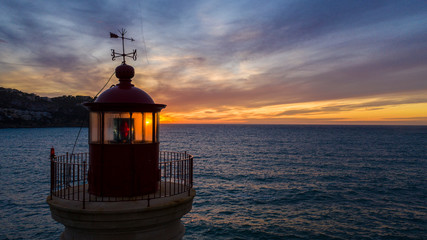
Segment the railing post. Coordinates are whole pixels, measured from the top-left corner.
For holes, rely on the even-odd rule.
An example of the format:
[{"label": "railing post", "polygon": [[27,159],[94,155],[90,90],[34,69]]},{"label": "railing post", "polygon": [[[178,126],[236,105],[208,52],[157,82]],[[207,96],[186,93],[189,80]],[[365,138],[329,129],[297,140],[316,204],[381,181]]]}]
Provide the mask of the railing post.
[{"label": "railing post", "polygon": [[190,159],[190,188],[194,187],[193,186],[193,156],[191,156]]},{"label": "railing post", "polygon": [[50,151],[50,163],[51,161],[50,168],[50,175],[51,173],[50,182],[51,183],[50,190],[50,199],[52,200],[53,196],[52,198],[53,190],[55,182],[54,175],[55,177],[54,167],[54,163],[55,151],[53,147],[52,147]]},{"label": "railing post", "polygon": [[65,174],[65,184],[64,188],[66,187],[67,189],[68,199],[70,199],[70,167],[72,155],[69,155],[68,151],[66,154],[67,156],[66,164],[64,166],[66,167],[64,168]]},{"label": "railing post", "polygon": [[78,158],[77,165],[77,199],[79,202],[80,198],[80,185],[81,181],[80,177],[81,169],[81,165],[84,160],[82,160],[83,156],[84,155],[79,154],[78,156],[81,156]]},{"label": "railing post", "polygon": [[83,184],[82,182],[83,188],[83,209],[85,209],[85,197],[86,193],[85,189],[86,177],[86,160],[84,160],[83,163],[83,174],[82,172],[83,178]]}]

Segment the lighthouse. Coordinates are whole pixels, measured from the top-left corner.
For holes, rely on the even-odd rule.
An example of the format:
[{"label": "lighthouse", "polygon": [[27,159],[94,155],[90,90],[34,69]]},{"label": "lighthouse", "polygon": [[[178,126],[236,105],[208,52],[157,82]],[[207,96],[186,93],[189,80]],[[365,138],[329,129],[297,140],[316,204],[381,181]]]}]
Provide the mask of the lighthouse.
[{"label": "lighthouse", "polygon": [[159,150],[159,113],[166,105],[156,104],[149,94],[133,85],[132,80],[135,74],[134,68],[126,63],[126,57],[136,58],[136,51],[125,54],[124,41],[133,39],[125,37],[126,31],[122,29],[121,36],[111,33],[111,38],[122,38],[123,53],[112,52],[113,61],[116,57],[122,57],[123,61],[114,71],[119,82],[104,92],[93,102],[83,104],[89,109],[89,153],[77,153],[58,155],[51,148],[51,188],[47,201],[50,206],[52,218],[66,226],[60,238],[66,240],[78,239],[105,240],[119,239],[123,240],[146,239],[181,239],[186,231],[180,218],[191,210],[195,191],[193,187],[193,156],[185,152],[167,152]]}]

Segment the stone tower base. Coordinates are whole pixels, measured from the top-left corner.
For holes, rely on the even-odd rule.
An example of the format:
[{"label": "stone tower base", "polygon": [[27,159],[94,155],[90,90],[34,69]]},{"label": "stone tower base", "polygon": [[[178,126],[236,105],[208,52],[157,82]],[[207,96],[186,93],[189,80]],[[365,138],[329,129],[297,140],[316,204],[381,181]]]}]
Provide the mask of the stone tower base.
[{"label": "stone tower base", "polygon": [[128,240],[151,239],[181,239],[185,232],[184,226],[181,222],[181,217],[190,211],[192,207],[192,202],[196,192],[192,188],[189,195],[188,192],[173,196],[150,200],[149,208],[147,200],[115,202],[85,202],[85,209],[82,208],[82,202],[62,199],[49,196],[47,201],[50,206],[51,212],[53,219],[63,224],[65,229],[61,236],[61,240]]}]

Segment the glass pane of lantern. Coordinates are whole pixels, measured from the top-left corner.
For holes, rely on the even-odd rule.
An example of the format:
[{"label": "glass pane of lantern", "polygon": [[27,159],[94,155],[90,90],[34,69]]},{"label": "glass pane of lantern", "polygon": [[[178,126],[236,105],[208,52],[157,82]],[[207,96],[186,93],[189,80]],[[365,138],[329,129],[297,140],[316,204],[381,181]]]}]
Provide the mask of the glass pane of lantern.
[{"label": "glass pane of lantern", "polygon": [[153,116],[152,112],[145,112],[144,115],[144,141],[147,142],[152,142],[153,140]]},{"label": "glass pane of lantern", "polygon": [[158,130],[159,122],[159,114],[160,113],[156,112],[154,118],[155,116],[155,122],[154,120],[155,124],[154,128],[155,130],[155,142],[159,142],[159,128]]},{"label": "glass pane of lantern", "polygon": [[134,130],[133,128],[134,136],[134,140],[135,142],[139,142],[143,141],[143,114],[138,112],[136,113],[132,113],[132,115],[134,126],[133,124]]},{"label": "glass pane of lantern", "polygon": [[96,112],[91,112],[90,115],[90,142],[93,143],[99,143],[100,141],[100,113]]},{"label": "glass pane of lantern", "polygon": [[133,125],[133,119],[131,119],[130,113],[105,113],[104,118],[104,143],[130,143],[130,141],[134,139],[134,135],[133,130],[135,130],[130,127]]}]

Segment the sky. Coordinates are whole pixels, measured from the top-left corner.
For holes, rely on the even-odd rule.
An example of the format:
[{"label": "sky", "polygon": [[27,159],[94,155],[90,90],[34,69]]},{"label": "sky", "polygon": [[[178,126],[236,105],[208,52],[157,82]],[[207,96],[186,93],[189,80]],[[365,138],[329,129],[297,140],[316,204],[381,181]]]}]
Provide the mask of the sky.
[{"label": "sky", "polygon": [[[354,124],[427,125],[427,1],[336,0],[224,1],[182,0],[141,1],[31,0],[2,0],[0,10],[0,86],[43,96],[82,95],[95,96],[121,62],[111,60],[111,48],[121,53],[121,40],[109,38],[109,32],[117,33],[122,28],[126,29],[128,37],[135,38],[135,42],[126,42],[126,53],[137,48],[138,60],[127,59],[127,63],[135,68],[134,84],[148,93],[158,103],[168,105],[161,113],[161,122],[166,123],[300,124]],[[118,82],[114,76],[110,85]]]}]

